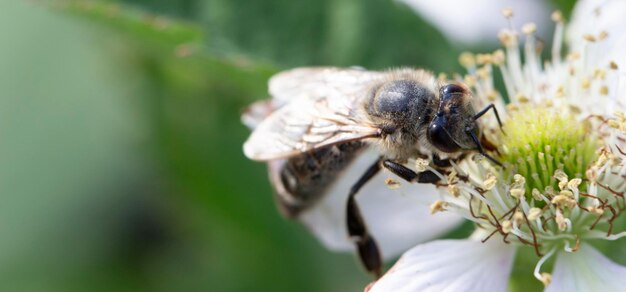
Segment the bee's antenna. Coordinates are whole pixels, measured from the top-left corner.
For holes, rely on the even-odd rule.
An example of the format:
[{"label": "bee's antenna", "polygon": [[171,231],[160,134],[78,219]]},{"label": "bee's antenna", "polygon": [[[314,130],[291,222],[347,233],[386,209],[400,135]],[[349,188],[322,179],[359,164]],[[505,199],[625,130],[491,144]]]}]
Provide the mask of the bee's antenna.
[{"label": "bee's antenna", "polygon": [[[472,139],[476,145],[480,154],[484,156],[492,162],[497,165],[504,168],[503,164],[494,158],[487,154],[486,153],[482,145],[474,133],[475,132],[469,131],[467,131],[467,134],[471,136]],[[485,111],[487,110],[482,110]]]},{"label": "bee's antenna", "polygon": [[473,116],[473,120],[477,120],[491,109],[494,111],[499,127],[503,134],[507,135],[506,134],[502,127],[502,123],[497,110],[494,104],[492,103],[479,112],[477,113]]}]

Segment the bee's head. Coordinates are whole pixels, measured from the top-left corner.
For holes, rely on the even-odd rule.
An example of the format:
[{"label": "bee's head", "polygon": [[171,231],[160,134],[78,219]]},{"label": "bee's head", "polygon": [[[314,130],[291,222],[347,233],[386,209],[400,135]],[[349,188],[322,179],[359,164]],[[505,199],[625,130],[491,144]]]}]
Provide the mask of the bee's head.
[{"label": "bee's head", "polygon": [[440,104],[437,111],[434,115],[429,125],[427,136],[430,143],[440,151],[448,153],[456,152],[462,150],[476,149],[476,144],[472,139],[471,133],[477,136],[478,129],[474,117],[474,111],[471,104],[471,96],[470,92],[465,85],[459,84],[448,84],[441,87],[439,93]]}]

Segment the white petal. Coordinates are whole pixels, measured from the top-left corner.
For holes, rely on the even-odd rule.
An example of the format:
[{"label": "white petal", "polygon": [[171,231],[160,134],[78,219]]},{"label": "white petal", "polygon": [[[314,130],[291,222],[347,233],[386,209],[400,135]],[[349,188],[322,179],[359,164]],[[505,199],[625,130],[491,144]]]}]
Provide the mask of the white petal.
[{"label": "white petal", "polygon": [[552,276],[552,283],[547,287],[546,291],[622,291],[626,288],[626,267],[616,264],[589,245],[583,244],[578,252],[573,253],[561,252],[558,256]]},{"label": "white petal", "polygon": [[499,238],[493,238],[485,243],[474,240],[441,240],[419,245],[405,253],[395,265],[379,280],[372,286],[370,292],[407,291],[506,291],[516,248],[512,246],[503,244]]},{"label": "white petal", "polygon": [[[436,189],[433,185],[407,183],[387,172],[383,171],[366,184],[357,197],[357,201],[370,231],[381,249],[385,259],[396,257],[416,244],[442,235],[462,222],[462,218],[450,213],[430,214],[429,204],[438,198]],[[354,246],[348,236],[346,228],[346,202],[349,189],[362,173],[377,159],[378,155],[374,151],[362,156],[355,162],[341,179],[333,186],[331,191],[312,209],[302,214],[299,219],[330,249],[340,251],[354,251]],[[399,190],[391,190],[385,183],[385,179],[393,177],[402,184]]]},{"label": "white petal", "polygon": [[513,8],[515,15],[512,20],[516,28],[528,22],[538,23],[538,29],[550,27],[547,23],[549,19],[549,9],[544,1],[536,0],[519,1],[515,0],[467,0],[463,1],[453,0],[401,0],[423,17],[439,28],[447,37],[457,41],[466,42],[497,42],[497,32],[508,24],[501,14],[503,8]]}]

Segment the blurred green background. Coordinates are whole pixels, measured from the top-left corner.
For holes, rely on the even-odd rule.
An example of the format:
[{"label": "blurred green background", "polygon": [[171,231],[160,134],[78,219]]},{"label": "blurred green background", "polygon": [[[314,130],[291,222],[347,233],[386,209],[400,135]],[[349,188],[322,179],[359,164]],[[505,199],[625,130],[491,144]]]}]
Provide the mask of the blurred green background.
[{"label": "blurred green background", "polygon": [[[286,68],[312,65],[363,66],[374,70],[403,65],[423,67],[439,72],[461,71],[456,58],[465,48],[454,44],[400,2],[378,0],[258,1],[247,0],[186,0],[58,1],[3,1],[0,7],[0,166],[0,291],[360,291],[370,279],[358,266],[353,255],[327,252],[302,226],[282,219],[275,209],[264,165],[245,160],[240,147],[250,132],[239,122],[240,111],[250,102],[267,97],[266,81],[273,73]],[[554,5],[569,12],[572,1],[553,1]],[[471,49],[492,50],[496,44],[476,45]]]}]

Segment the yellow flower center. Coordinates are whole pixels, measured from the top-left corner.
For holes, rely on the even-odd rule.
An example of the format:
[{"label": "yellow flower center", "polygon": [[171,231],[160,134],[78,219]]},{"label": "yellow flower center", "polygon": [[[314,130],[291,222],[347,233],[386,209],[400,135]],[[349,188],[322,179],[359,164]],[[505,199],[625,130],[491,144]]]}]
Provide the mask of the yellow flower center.
[{"label": "yellow flower center", "polygon": [[588,126],[570,114],[562,114],[548,108],[529,105],[510,111],[510,118],[505,122],[504,129],[507,135],[502,135],[499,149],[500,159],[504,162],[507,169],[507,179],[511,180],[515,174],[519,174],[526,179],[525,184],[525,195],[530,197],[534,189],[543,192],[550,192],[560,189],[558,184],[563,180],[553,174],[559,170],[570,178],[583,178],[588,167],[597,157],[596,151],[599,145],[599,141],[596,135],[590,133]]}]

